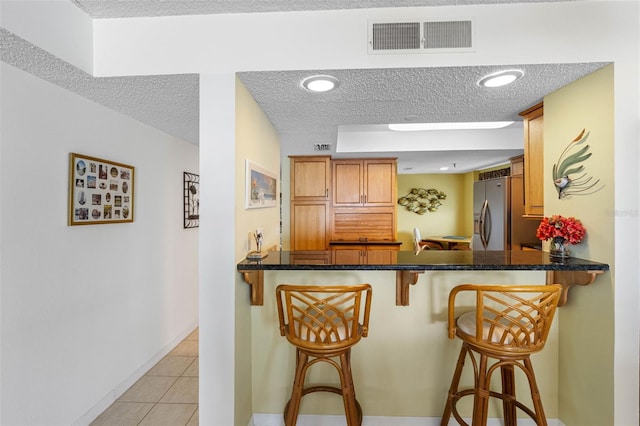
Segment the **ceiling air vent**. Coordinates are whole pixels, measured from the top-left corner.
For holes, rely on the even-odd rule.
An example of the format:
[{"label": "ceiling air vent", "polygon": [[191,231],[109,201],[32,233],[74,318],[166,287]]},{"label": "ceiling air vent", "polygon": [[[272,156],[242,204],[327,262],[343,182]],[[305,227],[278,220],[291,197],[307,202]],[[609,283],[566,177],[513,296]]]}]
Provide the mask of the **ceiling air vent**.
[{"label": "ceiling air vent", "polygon": [[368,27],[369,43],[368,50],[369,54],[395,54],[418,53],[459,53],[473,51],[473,29],[471,20],[425,21],[403,20],[396,22],[386,22],[370,21]]},{"label": "ceiling air vent", "polygon": [[471,21],[449,21],[447,22],[424,22],[424,49],[447,49],[472,48],[472,25]]},{"label": "ceiling air vent", "polygon": [[380,50],[395,50],[416,49],[420,48],[420,22],[406,22],[404,23],[374,23],[372,29],[373,33],[372,44],[373,51]]},{"label": "ceiling air vent", "polygon": [[329,144],[314,144],[313,146],[315,151],[331,151],[331,145]]}]

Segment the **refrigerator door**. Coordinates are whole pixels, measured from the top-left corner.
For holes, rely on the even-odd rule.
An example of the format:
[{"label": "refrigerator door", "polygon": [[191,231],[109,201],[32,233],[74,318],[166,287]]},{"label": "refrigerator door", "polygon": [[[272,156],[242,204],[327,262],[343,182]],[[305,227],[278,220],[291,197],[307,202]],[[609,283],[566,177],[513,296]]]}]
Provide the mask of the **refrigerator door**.
[{"label": "refrigerator door", "polygon": [[484,224],[482,220],[486,198],[485,195],[485,181],[480,181],[478,182],[474,182],[473,201],[473,219],[474,221],[473,225],[472,248],[474,250],[481,250],[485,249],[484,244],[483,229],[484,231]]},{"label": "refrigerator door", "polygon": [[487,201],[488,207],[487,217],[485,227],[486,250],[509,250],[509,236],[510,206],[509,197],[510,191],[508,178],[500,178],[485,181],[485,197]]},{"label": "refrigerator door", "polygon": [[510,194],[509,177],[480,181],[474,183],[474,199],[473,203],[474,215],[474,226],[472,242],[472,250],[509,250],[509,228],[510,216],[509,211],[510,207],[509,200]]}]

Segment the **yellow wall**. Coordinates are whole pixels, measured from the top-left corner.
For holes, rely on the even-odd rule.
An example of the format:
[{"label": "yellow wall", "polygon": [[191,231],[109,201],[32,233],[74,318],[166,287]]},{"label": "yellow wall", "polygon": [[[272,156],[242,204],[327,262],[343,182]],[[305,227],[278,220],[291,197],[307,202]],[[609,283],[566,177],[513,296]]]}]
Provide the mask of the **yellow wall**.
[{"label": "yellow wall", "polygon": [[[356,391],[365,416],[410,417],[437,417],[441,416],[454,368],[461,345],[459,340],[448,340],[446,329],[447,298],[451,288],[460,283],[542,283],[545,279],[544,271],[428,271],[420,275],[417,284],[410,287],[410,306],[395,306],[395,273],[391,271],[264,271],[264,306],[252,308],[252,356],[254,413],[281,414],[290,395],[295,363],[295,348],[279,333],[274,291],[278,283],[316,284],[320,285],[370,283],[373,289],[369,335],[354,347],[352,353],[352,366]],[[558,417],[557,368],[558,351],[557,324],[554,324],[545,350],[533,357],[546,414],[550,419]],[[332,394],[315,393],[304,397],[301,414],[327,414],[342,415],[344,411],[340,397]],[[309,372],[310,383],[337,383],[336,371],[321,364]],[[517,377],[517,394],[526,398],[528,391],[526,380]],[[458,405],[463,415],[471,416],[471,399],[467,398]],[[499,404],[491,404],[490,417],[502,416]],[[473,383],[470,375],[465,375],[461,384],[467,388]]]},{"label": "yellow wall", "polygon": [[[261,226],[264,231],[264,248],[279,244],[279,206],[275,207],[246,210],[244,206],[245,194],[245,160],[250,160],[255,163],[279,176],[280,164],[280,145],[279,136],[261,109],[256,103],[240,80],[236,79],[236,173],[235,177],[236,193],[235,221],[236,241],[242,241],[242,244],[236,244],[236,259],[241,260],[251,248],[255,251],[255,243],[250,249],[248,239],[250,232]],[[249,286],[236,273],[235,335],[235,412],[236,424],[249,424],[253,409],[252,397],[251,356],[251,308],[249,304]],[[223,186],[232,182],[218,182]],[[216,285],[228,285],[228,283],[212,283]],[[228,200],[220,200],[220,202],[233,202]]]},{"label": "yellow wall", "polygon": [[417,226],[422,236],[435,235],[462,235],[471,236],[471,230],[470,226],[472,213],[472,204],[468,204],[468,189],[465,185],[465,175],[461,174],[402,174],[397,176],[397,193],[399,198],[407,194],[414,188],[436,189],[446,194],[446,199],[441,201],[442,205],[434,212],[430,212],[420,215],[406,210],[404,206],[397,205],[397,239],[402,242],[401,250],[413,250],[413,228]]},{"label": "yellow wall", "polygon": [[[582,244],[570,247],[576,257],[596,260],[613,265],[614,261],[614,177],[614,153],[613,64],[544,97],[544,167],[545,215],[560,214],[566,216],[574,216],[582,221],[587,231],[587,238]],[[560,335],[559,369],[560,375],[559,400],[560,420],[567,425],[607,425],[614,424],[613,364],[614,302],[612,271],[600,277],[590,286],[571,289],[569,304],[559,309]],[[551,179],[553,165],[569,142],[575,138],[583,128],[591,132],[588,141],[593,156],[585,162],[588,174],[600,179],[605,188],[595,194],[562,199],[558,198]]]}]

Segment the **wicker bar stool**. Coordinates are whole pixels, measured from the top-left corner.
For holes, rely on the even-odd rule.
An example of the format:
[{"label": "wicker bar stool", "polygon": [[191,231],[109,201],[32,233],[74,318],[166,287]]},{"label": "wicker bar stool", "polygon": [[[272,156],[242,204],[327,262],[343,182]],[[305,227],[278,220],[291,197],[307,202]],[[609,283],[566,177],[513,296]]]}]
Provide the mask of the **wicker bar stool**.
[{"label": "wicker bar stool", "polygon": [[[454,288],[449,295],[448,314],[449,339],[456,336],[462,340],[462,346],[441,421],[441,425],[447,425],[452,414],[459,424],[467,425],[456,409],[456,404],[460,398],[470,395],[474,396],[472,420],[472,425],[487,425],[489,397],[502,399],[505,426],[517,425],[517,408],[534,419],[537,425],[547,425],[546,419],[530,358],[531,354],[542,350],[546,342],[561,292],[561,286],[556,284],[540,286],[526,285],[484,285],[464,284]],[[533,410],[515,398],[515,367],[523,371],[528,380],[533,406]],[[475,311],[465,313],[455,319],[455,298],[462,292],[475,292]],[[470,358],[474,372],[474,388],[459,390],[459,383],[466,357]],[[499,369],[502,380],[502,392],[490,391],[491,377]]]},{"label": "wicker bar stool", "polygon": [[[363,284],[352,286],[315,286],[282,284],[277,287],[276,294],[280,332],[296,349],[296,366],[292,394],[284,409],[285,426],[292,426],[296,424],[302,397],[312,392],[324,391],[342,395],[347,423],[348,426],[360,425],[362,421],[362,410],[356,398],[350,363],[351,348],[363,337],[367,337],[372,290],[370,284]],[[340,378],[340,387],[319,385],[304,387],[306,372],[310,367],[319,362],[326,362],[336,369]]]}]

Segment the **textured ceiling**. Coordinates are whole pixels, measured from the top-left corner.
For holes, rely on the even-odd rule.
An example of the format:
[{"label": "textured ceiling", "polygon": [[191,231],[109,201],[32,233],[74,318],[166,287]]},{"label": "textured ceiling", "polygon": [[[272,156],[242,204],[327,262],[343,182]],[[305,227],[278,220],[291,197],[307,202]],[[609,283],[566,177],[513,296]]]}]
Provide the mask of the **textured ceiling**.
[{"label": "textured ceiling", "polygon": [[[519,112],[541,101],[543,96],[601,67],[604,64],[555,64],[551,65],[516,65],[460,67],[296,71],[266,72],[238,72],[239,77],[279,130],[284,133],[295,133],[300,132],[321,133],[331,129],[335,136],[337,126],[343,124],[358,125],[413,122],[508,121],[520,121]],[[479,87],[476,82],[485,75],[504,69],[517,68],[523,70],[525,75],[522,79],[508,86],[490,89]],[[336,90],[324,93],[312,93],[301,88],[301,80],[313,74],[328,74],[338,78],[340,84]]]},{"label": "textured ceiling", "polygon": [[6,63],[57,85],[176,137],[194,144],[198,144],[199,124],[199,76],[193,75],[144,76],[95,78],[85,72],[16,36],[7,30],[0,28],[0,60]]},{"label": "textured ceiling", "polygon": [[[540,102],[544,96],[602,67],[604,63],[579,63],[575,64],[516,65],[460,67],[293,71],[269,72],[246,72],[237,74],[281,134],[283,150],[296,154],[313,154],[313,144],[331,144],[331,154],[335,155],[338,125],[375,125],[406,122],[521,121],[518,113]],[[476,151],[470,156],[468,152],[442,151],[435,155],[433,151],[380,153],[371,155],[398,157],[399,171],[403,173],[436,173],[440,166],[456,163],[457,167],[448,172],[464,172],[497,164],[523,152],[507,149],[503,151]],[[479,87],[476,82],[487,74],[510,68],[522,69],[526,75],[520,80],[505,87],[489,89]],[[330,74],[341,82],[336,90],[324,93],[312,93],[301,88],[301,80],[313,74]],[[339,153],[343,158],[349,154]]]},{"label": "textured ceiling", "polygon": [[397,7],[415,7],[513,3],[537,3],[561,1],[573,1],[571,0],[297,0],[293,1],[289,0],[71,0],[93,18],[113,18],[213,14],[278,12],[285,11],[311,11],[374,8]]},{"label": "textured ceiling", "polygon": [[[338,125],[365,125],[407,121],[463,121],[518,120],[517,113],[540,100],[543,96],[599,68],[605,64],[518,65],[526,72],[525,78],[510,87],[492,91],[480,90],[475,84],[479,77],[498,68],[492,67],[424,68],[357,70],[330,70],[240,73],[240,77],[280,133],[283,141],[283,156],[292,145],[302,141],[306,146],[297,148],[295,153],[313,154],[313,144],[335,144]],[[0,28],[0,60],[10,64],[190,143],[198,144],[198,75],[180,75],[96,78]],[[542,0],[306,0],[299,1],[263,0],[71,0],[93,19],[108,18],[314,10],[329,10],[386,7],[432,6],[534,2],[546,2]],[[318,96],[299,89],[303,77],[316,73],[329,73],[339,78],[341,82],[338,90]],[[400,169],[414,168],[413,173],[418,173],[435,161],[452,160],[448,152],[398,153]],[[487,152],[480,153],[462,153],[466,161],[473,159],[487,164],[497,157],[508,158],[513,152]]]}]

